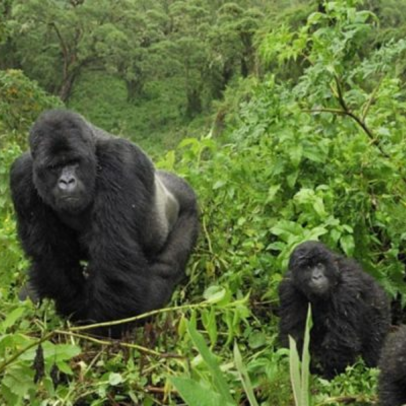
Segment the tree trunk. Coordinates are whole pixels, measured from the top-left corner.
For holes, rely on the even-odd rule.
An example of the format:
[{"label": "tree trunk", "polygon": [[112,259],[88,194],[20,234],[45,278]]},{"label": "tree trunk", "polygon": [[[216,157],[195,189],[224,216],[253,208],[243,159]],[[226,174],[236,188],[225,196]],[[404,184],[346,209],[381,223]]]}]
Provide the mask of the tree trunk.
[{"label": "tree trunk", "polygon": [[187,93],[186,117],[190,119],[194,117],[198,114],[202,112],[202,104],[199,91],[195,89],[190,89]]},{"label": "tree trunk", "polygon": [[77,77],[77,73],[75,72],[76,73],[71,73],[66,76],[63,80],[62,84],[59,90],[58,94],[62,101],[65,103],[68,101],[72,93],[73,87],[74,84]]},{"label": "tree trunk", "polygon": [[127,102],[132,103],[138,98],[142,97],[144,94],[144,83],[140,80],[126,80],[125,82],[127,90]]}]

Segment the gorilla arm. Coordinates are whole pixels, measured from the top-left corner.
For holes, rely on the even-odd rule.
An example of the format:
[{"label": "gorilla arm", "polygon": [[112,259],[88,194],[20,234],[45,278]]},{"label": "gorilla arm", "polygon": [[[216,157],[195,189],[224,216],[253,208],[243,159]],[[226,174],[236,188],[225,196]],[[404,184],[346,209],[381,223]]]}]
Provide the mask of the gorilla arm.
[{"label": "gorilla arm", "polygon": [[70,230],[59,226],[59,220],[53,211],[42,202],[35,188],[32,178],[32,159],[30,153],[26,153],[15,161],[10,171],[10,186],[15,209],[18,220],[18,233],[25,251],[32,261],[30,272],[30,284],[26,289],[33,300],[45,297],[57,299],[59,304],[58,311],[64,314],[68,315],[81,308],[80,301],[83,294],[84,278],[78,255],[79,250]]},{"label": "gorilla arm", "polygon": [[301,353],[303,344],[305,325],[308,308],[308,302],[305,297],[293,284],[291,273],[289,271],[279,285],[279,293],[280,303],[279,312],[280,320],[279,337],[281,344],[285,347],[289,347],[289,341],[288,336],[290,335],[296,342],[299,353]]}]

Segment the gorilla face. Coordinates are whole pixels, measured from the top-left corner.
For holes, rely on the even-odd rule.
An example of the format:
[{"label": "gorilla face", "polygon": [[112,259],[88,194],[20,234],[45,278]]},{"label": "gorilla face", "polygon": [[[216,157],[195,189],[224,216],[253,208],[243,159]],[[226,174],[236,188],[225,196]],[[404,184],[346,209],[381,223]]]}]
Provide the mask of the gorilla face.
[{"label": "gorilla face", "polygon": [[290,260],[289,267],[292,272],[294,282],[296,287],[304,293],[309,300],[313,300],[328,297],[331,292],[337,284],[339,279],[339,271],[332,254],[328,249],[318,242],[309,241],[298,246],[293,252]]},{"label": "gorilla face", "polygon": [[34,163],[33,170],[33,180],[38,193],[46,204],[52,207],[55,211],[76,214],[86,209],[93,200],[95,185],[97,161],[96,163],[94,140],[90,129],[82,119],[75,115],[64,121],[58,120],[50,121],[45,113],[42,120],[38,121],[30,133],[30,145]]}]

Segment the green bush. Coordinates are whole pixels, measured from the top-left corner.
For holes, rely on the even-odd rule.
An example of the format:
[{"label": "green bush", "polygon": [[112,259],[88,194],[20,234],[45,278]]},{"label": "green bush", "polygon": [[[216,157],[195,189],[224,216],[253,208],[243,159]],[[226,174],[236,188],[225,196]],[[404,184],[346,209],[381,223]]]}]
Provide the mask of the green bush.
[{"label": "green bush", "polygon": [[26,132],[42,111],[48,109],[62,106],[61,102],[58,98],[49,95],[44,91],[34,82],[30,80],[20,70],[8,70],[4,71],[0,71],[0,129],[7,131],[0,135],[0,148],[7,146],[7,141],[14,141],[22,146],[26,145]]}]

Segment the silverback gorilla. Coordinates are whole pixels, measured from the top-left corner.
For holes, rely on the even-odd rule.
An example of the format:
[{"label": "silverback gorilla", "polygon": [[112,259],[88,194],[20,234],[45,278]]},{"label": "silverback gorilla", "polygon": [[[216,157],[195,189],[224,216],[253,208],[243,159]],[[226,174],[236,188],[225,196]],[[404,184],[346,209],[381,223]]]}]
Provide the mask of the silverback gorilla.
[{"label": "silverback gorilla", "polygon": [[387,339],[383,348],[379,364],[380,372],[378,384],[379,406],[401,406],[406,404],[406,326],[401,326],[398,331],[390,334]]},{"label": "silverback gorilla", "polygon": [[[176,284],[183,276],[187,261],[196,242],[198,230],[198,212],[195,194],[187,183],[173,174],[155,170],[152,163],[142,150],[133,143],[109,134],[85,121],[80,115],[66,110],[52,110],[42,114],[34,124],[29,135],[30,151],[19,157],[12,166],[10,177],[12,197],[17,215],[19,237],[30,261],[29,284],[37,298],[54,298],[58,313],[80,322],[99,322],[129,317],[162,307],[170,298]],[[108,333],[118,337],[126,328],[118,326]]]},{"label": "silverback gorilla", "polygon": [[390,324],[390,315],[389,302],[384,292],[370,275],[365,273],[356,262],[332,252],[320,242],[308,241],[297,246],[290,257],[289,269],[279,287],[280,307],[280,338],[282,345],[288,346],[288,335],[292,336],[298,344],[298,350],[302,350],[304,333],[308,304],[312,305],[313,327],[311,331],[310,350],[312,358],[312,370],[329,379],[344,371],[346,366],[355,362],[357,356],[362,356],[368,366],[376,366],[382,345]]}]

